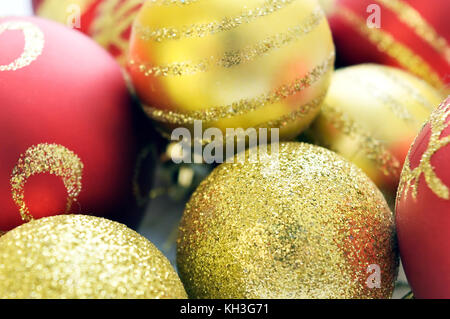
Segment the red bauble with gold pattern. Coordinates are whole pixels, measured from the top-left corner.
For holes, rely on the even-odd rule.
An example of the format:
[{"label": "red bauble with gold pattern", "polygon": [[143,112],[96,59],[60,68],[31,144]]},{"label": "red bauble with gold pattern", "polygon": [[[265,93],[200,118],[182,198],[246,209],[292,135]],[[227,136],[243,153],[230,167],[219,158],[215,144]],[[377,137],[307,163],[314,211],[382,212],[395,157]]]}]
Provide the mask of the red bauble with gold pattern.
[{"label": "red bauble with gold pattern", "polygon": [[400,67],[424,79],[438,89],[447,90],[450,82],[450,21],[448,17],[450,13],[450,1],[446,0],[413,0],[321,0],[328,13],[337,51],[339,62],[343,64],[356,64],[370,62]]},{"label": "red bauble with gold pattern", "polygon": [[126,52],[128,48],[128,41],[130,37],[132,23],[140,8],[144,0],[33,0],[33,8],[37,15],[69,25],[81,31],[91,37],[115,56],[120,64],[124,66]]},{"label": "red bauble with gold pattern", "polygon": [[396,218],[399,244],[403,265],[409,282],[416,298],[450,298],[450,278],[449,274],[450,264],[450,127],[450,96],[432,115],[429,121],[418,136],[413,144],[403,169],[396,205]]},{"label": "red bauble with gold pattern", "polygon": [[0,230],[8,230],[30,219],[63,213],[86,213],[104,216],[122,208],[124,203],[130,198],[135,149],[133,136],[130,97],[119,66],[114,59],[90,39],[79,33],[52,22],[36,18],[0,18],[0,155]]}]

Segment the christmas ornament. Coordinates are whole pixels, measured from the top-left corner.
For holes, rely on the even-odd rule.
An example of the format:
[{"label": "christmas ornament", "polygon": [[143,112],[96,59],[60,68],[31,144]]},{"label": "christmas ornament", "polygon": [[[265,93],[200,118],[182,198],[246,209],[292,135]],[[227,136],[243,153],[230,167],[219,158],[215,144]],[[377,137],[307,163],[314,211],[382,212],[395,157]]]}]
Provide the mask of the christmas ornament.
[{"label": "christmas ornament", "polygon": [[450,67],[450,24],[448,17],[450,10],[450,2],[445,0],[437,0],[432,2],[425,0],[337,0],[332,1],[322,0],[329,13],[329,19],[339,58],[343,64],[354,64],[372,62],[400,67],[422,78],[440,90],[448,91]]},{"label": "christmas ornament", "polygon": [[316,1],[280,0],[261,1],[251,0],[244,3],[237,0],[212,0],[207,2],[187,1],[146,1],[135,21],[131,38],[128,69],[146,113],[163,127],[167,133],[176,127],[183,126],[192,130],[195,120],[202,121],[204,131],[211,127],[220,128],[224,134],[227,128],[281,128],[280,134],[281,138],[293,137],[303,130],[316,115],[326,92],[333,69],[334,49],[329,28],[323,12]]},{"label": "christmas ornament", "polygon": [[405,272],[416,298],[450,298],[450,279],[448,275],[448,270],[450,266],[450,251],[448,230],[450,226],[450,172],[449,168],[450,148],[450,96],[438,109],[433,112],[430,119],[418,136],[412,146],[404,166],[399,187],[396,206],[396,219],[400,251]]},{"label": "christmas ornament", "polygon": [[[223,164],[214,170],[206,180],[202,182],[187,205],[181,222],[178,243],[177,262],[180,276],[190,297],[197,298],[387,298],[391,296],[397,269],[397,259],[394,247],[394,217],[382,195],[361,170],[334,153],[307,143],[281,143],[278,150],[267,153],[258,160]],[[381,276],[372,283],[376,274]]]},{"label": "christmas ornament", "polygon": [[1,98],[0,119],[0,230],[6,231],[28,220],[61,213],[76,213],[80,212],[104,216],[117,210],[122,210],[132,195],[132,179],[135,156],[130,98],[119,66],[106,52],[85,36],[52,22],[36,18],[0,18],[0,94]]},{"label": "christmas ornament", "polygon": [[0,298],[39,299],[76,299],[145,298],[187,298],[184,289],[176,273],[169,262],[151,242],[122,224],[96,217],[77,215],[64,215],[40,219],[21,226],[9,232],[0,238]]},{"label": "christmas ornament", "polygon": [[128,43],[131,31],[131,25],[140,7],[145,0],[60,0],[56,1],[52,0],[33,0],[35,11],[38,15],[61,22],[80,30],[91,37],[98,43],[108,50],[118,61],[121,65],[125,65]]},{"label": "christmas ornament", "polygon": [[428,118],[432,111],[442,98],[438,91],[423,81],[399,69],[390,67],[372,64],[365,64],[338,70],[333,77],[331,85],[320,114],[308,133],[313,141],[340,154],[361,168],[375,183],[382,190],[389,202],[394,202],[395,194],[400,177],[401,169],[409,147],[414,138]]}]

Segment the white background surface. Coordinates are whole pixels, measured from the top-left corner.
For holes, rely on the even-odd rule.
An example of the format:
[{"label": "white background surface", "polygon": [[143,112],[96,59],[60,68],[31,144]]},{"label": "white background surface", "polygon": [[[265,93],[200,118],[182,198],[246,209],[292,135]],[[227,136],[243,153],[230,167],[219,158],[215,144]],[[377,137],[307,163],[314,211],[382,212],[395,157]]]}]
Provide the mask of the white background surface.
[{"label": "white background surface", "polygon": [[0,16],[15,15],[31,15],[32,13],[31,1],[29,0],[0,0]]}]

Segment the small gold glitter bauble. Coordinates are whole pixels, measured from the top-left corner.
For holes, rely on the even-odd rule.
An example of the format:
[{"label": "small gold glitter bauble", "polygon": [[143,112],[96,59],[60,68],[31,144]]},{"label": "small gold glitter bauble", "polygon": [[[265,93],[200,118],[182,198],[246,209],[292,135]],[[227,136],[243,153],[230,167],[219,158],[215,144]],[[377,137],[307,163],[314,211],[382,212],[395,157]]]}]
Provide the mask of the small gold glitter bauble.
[{"label": "small gold glitter bauble", "polygon": [[144,238],[124,225],[101,218],[81,215],[62,215],[32,221],[16,228],[0,237],[0,298],[64,298],[185,298],[186,294],[181,282],[169,262],[156,247]]},{"label": "small gold glitter bauble", "polygon": [[[279,144],[279,155],[261,156],[259,160],[223,164],[215,169],[207,179],[203,181],[188,203],[181,222],[178,240],[177,262],[181,278],[190,297],[197,298],[389,298],[392,292],[398,264],[395,246],[394,217],[382,195],[370,179],[358,168],[332,152],[314,145],[292,142]],[[379,275],[378,282],[373,281],[375,272]]]},{"label": "small gold glitter bauble", "polygon": [[173,1],[156,0],[145,2],[134,22],[130,45],[128,67],[134,85],[147,114],[169,132],[174,128],[182,126],[192,129],[195,120],[203,121],[203,130],[213,127],[220,128],[225,134],[226,128],[280,128],[280,138],[294,137],[308,126],[318,112],[329,84],[334,62],[334,47],[329,27],[324,13],[316,0],[243,0]]},{"label": "small gold glitter bauble", "polygon": [[314,142],[338,153],[357,165],[372,179],[385,195],[389,202],[393,202],[400,177],[401,169],[409,148],[415,137],[433,110],[442,100],[441,94],[427,83],[414,76],[396,68],[372,64],[363,64],[338,70],[333,76],[330,88],[320,113],[308,132]]}]

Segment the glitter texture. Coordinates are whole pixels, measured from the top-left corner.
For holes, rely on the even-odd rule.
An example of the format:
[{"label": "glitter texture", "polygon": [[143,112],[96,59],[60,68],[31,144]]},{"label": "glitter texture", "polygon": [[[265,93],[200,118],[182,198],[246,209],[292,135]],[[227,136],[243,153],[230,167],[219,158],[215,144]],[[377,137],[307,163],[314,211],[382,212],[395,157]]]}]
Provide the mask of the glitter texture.
[{"label": "glitter texture", "polygon": [[161,7],[145,1],[135,20],[130,41],[127,68],[145,112],[159,124],[159,128],[170,134],[175,127],[182,126],[193,132],[194,120],[203,121],[203,130],[214,127],[225,132],[226,128],[281,127],[280,139],[292,139],[304,130],[319,112],[320,103],[315,104],[326,92],[333,72],[335,56],[331,33],[323,12],[315,0],[249,0],[244,2],[237,0],[209,0],[186,6]]},{"label": "glitter texture", "polygon": [[310,33],[322,22],[324,15],[323,10],[319,9],[311,13],[307,19],[300,24],[291,28],[286,32],[273,35],[256,43],[238,50],[224,52],[223,56],[217,57],[210,57],[194,63],[188,62],[178,62],[163,66],[150,66],[144,63],[140,63],[133,60],[129,61],[130,65],[139,64],[138,69],[147,76],[152,75],[156,77],[163,76],[177,76],[192,75],[201,72],[206,72],[212,67],[217,67],[228,68],[250,62],[266,54],[270,54],[270,51],[279,49],[297,40],[301,37]]},{"label": "glitter texture", "polygon": [[406,197],[410,189],[411,189],[413,199],[416,199],[419,185],[420,177],[423,174],[425,178],[425,182],[435,195],[443,199],[448,200],[450,199],[450,193],[449,189],[436,174],[433,166],[431,163],[431,159],[434,154],[442,148],[450,144],[450,136],[442,137],[443,131],[449,126],[450,122],[448,119],[450,115],[450,99],[447,99],[431,116],[429,123],[431,134],[426,151],[422,154],[419,165],[413,169],[411,168],[410,159],[410,153],[406,158],[397,195]]},{"label": "glitter texture", "polygon": [[[205,110],[179,113],[172,111],[166,111],[146,105],[142,105],[144,110],[152,119],[165,123],[178,124],[193,124],[195,120],[208,121],[216,121],[222,119],[245,114],[262,108],[266,106],[287,98],[296,94],[309,87],[322,79],[325,74],[332,70],[335,56],[333,52],[328,59],[321,64],[317,66],[303,78],[298,78],[291,83],[280,87],[272,92],[250,99],[244,99],[229,105],[211,107]],[[300,105],[299,110],[305,111],[310,109]]]},{"label": "glitter texture", "polygon": [[34,61],[41,55],[44,48],[45,41],[43,32],[39,28],[39,27],[30,22],[26,21],[8,21],[6,22],[0,23],[0,34],[7,30],[19,30],[23,32],[25,41],[24,50],[20,57],[15,60],[7,65],[0,65],[0,72],[5,71],[15,71],[19,69],[23,68],[29,65]]},{"label": "glitter texture", "polygon": [[395,40],[391,34],[376,28],[368,28],[365,20],[359,17],[349,9],[342,7],[340,7],[336,12],[357,30],[360,34],[364,36],[372,43],[376,46],[378,50],[385,53],[396,60],[404,68],[414,74],[424,79],[436,88],[441,89],[445,87],[439,76],[428,63],[406,46]]},{"label": "glitter texture", "polygon": [[432,47],[440,54],[444,57],[448,64],[450,64],[450,48],[445,38],[439,35],[435,29],[422,16],[417,10],[406,2],[401,0],[377,0],[385,6],[396,13],[401,21],[411,27],[415,33]]},{"label": "glitter texture", "polygon": [[68,197],[67,199],[66,212],[69,212],[73,203],[77,198],[82,188],[81,180],[82,180],[83,163],[77,155],[63,146],[55,144],[48,144],[44,143],[28,148],[24,154],[21,154],[17,163],[12,172],[11,180],[10,180],[13,199],[19,209],[21,216],[24,221],[28,221],[34,219],[25,202],[24,193],[24,189],[27,179],[31,176],[36,174],[47,173],[61,177],[66,188]]},{"label": "glitter texture", "polygon": [[[214,170],[208,178],[202,182],[187,205],[181,222],[177,245],[177,262],[181,277],[189,296],[195,298],[389,298],[393,290],[398,263],[395,245],[394,220],[393,215],[382,195],[372,182],[355,166],[334,153],[319,147],[301,143],[281,143],[277,157],[276,153],[260,157],[258,161],[223,164]],[[379,265],[381,270],[381,287],[371,289],[365,284],[368,278],[367,267],[373,264]]]},{"label": "glitter texture", "polygon": [[361,168],[377,185],[391,201],[395,195],[407,149],[428,118],[435,107],[442,99],[440,93],[426,82],[400,69],[391,67],[372,64],[361,64],[361,65],[344,68],[335,72],[327,95],[316,120],[309,128],[308,133],[314,143],[327,148],[341,155]]},{"label": "glitter texture", "polygon": [[248,9],[237,16],[231,17],[227,17],[220,21],[200,24],[196,24],[185,26],[181,29],[173,27],[166,27],[153,30],[149,27],[143,26],[137,23],[134,27],[138,35],[144,40],[150,40],[158,42],[165,40],[176,40],[184,38],[188,38],[203,37],[234,29],[245,23],[249,23],[258,18],[264,17],[273,13],[287,6],[297,0],[266,0],[264,6],[256,8]]},{"label": "glitter texture", "polygon": [[0,238],[0,298],[55,298],[60,299],[71,298],[186,298],[185,291],[177,275],[167,259],[145,238],[121,224],[97,217],[77,215],[61,215],[32,221],[11,231]]}]

